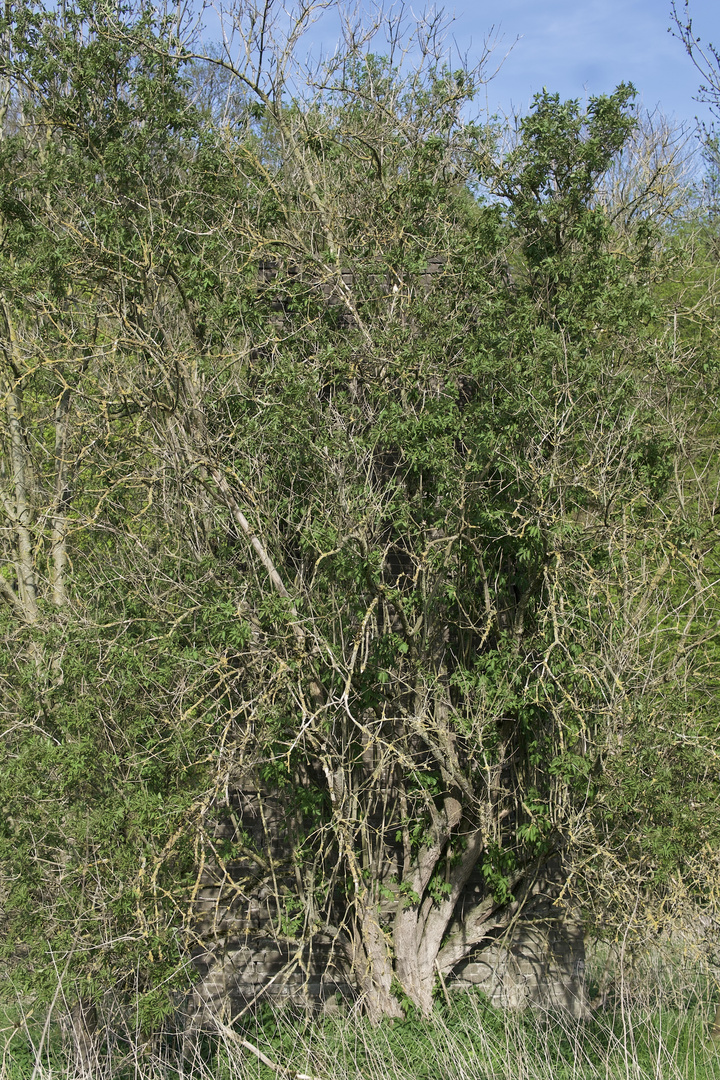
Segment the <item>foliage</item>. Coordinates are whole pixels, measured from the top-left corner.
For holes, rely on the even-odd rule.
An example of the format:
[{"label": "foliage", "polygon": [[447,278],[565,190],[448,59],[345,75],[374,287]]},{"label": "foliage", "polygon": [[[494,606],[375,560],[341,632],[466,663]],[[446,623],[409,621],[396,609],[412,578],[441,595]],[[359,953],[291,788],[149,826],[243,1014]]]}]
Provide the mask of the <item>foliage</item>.
[{"label": "foliage", "polygon": [[[698,902],[708,896],[698,854],[718,845],[715,694],[717,685],[717,378],[714,308],[707,300],[708,256],[686,261],[691,228],[661,229],[655,205],[635,217],[609,205],[607,180],[636,130],[630,85],[581,105],[543,91],[506,146],[499,127],[465,120],[483,71],[451,71],[422,24],[416,30],[419,67],[402,65],[392,32],[385,56],[354,43],[303,84],[295,65],[313,8],[300,7],[293,23],[239,22],[243,48],[202,56],[144,8],[116,13],[87,4],[9,9],[3,22],[6,136],[0,152],[2,433],[2,670],[5,719],[0,787],[6,988],[49,1003],[58,986],[88,1014],[119,992],[145,1032],[158,1028],[191,982],[190,956],[255,889],[269,895],[268,919],[279,941],[331,934],[348,958],[370,1017],[403,1016],[399,995],[429,1015],[440,975],[510,923],[540,874],[561,874],[556,889],[611,932],[639,906],[665,902],[679,879]],[[250,794],[257,802],[257,832],[243,832],[235,807]],[[221,897],[209,928],[197,900],[210,880]],[[280,802],[284,851],[275,856],[268,818]]]}]

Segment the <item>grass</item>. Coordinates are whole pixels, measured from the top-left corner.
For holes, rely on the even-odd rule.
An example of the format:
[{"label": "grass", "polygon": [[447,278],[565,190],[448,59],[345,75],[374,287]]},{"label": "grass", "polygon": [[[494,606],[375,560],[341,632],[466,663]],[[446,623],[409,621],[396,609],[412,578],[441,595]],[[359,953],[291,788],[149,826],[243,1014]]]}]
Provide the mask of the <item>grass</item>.
[{"label": "grass", "polygon": [[[285,1013],[274,1017],[268,1012],[246,1037],[272,1046],[273,1059],[291,1065],[297,1072],[330,1080],[486,1080],[589,1080],[593,1078],[630,1078],[659,1080],[720,1078],[720,1059],[707,1039],[707,1009],[698,1001],[682,1009],[621,1009],[611,1006],[584,1023],[536,1011],[499,1013],[478,994],[462,994],[448,1006],[439,1007],[431,1022],[413,1019],[373,1029],[358,1017],[338,1017],[318,1023]],[[270,1080],[270,1071],[246,1061],[240,1073],[235,1049],[226,1045],[208,1066],[208,1075],[229,1080],[240,1074]]]},{"label": "grass", "polygon": [[[92,1071],[92,1080],[276,1080],[277,1074],[246,1048],[251,1043],[292,1075],[323,1080],[677,1080],[720,1080],[720,1049],[707,1038],[715,1008],[707,979],[681,966],[646,966],[623,980],[621,992],[614,980],[605,994],[605,1003],[586,1022],[540,1010],[498,1012],[480,993],[460,993],[438,1004],[431,1021],[415,1017],[373,1028],[354,1011],[318,1018],[292,1008],[262,1007],[235,1030],[204,1037],[184,1051],[178,1033],[167,1032],[144,1043],[108,1038]],[[3,1023],[0,1080],[75,1080],[80,1075],[56,1025],[42,1037],[43,1025],[19,1014]]]}]

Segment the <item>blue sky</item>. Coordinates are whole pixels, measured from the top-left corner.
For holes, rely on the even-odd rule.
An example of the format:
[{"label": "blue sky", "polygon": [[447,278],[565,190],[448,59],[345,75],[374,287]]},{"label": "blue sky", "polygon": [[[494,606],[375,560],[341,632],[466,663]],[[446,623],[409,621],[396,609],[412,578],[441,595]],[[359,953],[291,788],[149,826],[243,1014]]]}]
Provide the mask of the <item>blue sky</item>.
[{"label": "blue sky", "polygon": [[[669,33],[672,0],[462,0],[447,0],[444,13],[452,18],[447,33],[447,45],[471,61],[478,58],[492,29],[497,40],[492,66],[510,51],[497,76],[487,85],[487,102],[492,112],[528,111],[533,95],[545,86],[565,98],[579,98],[612,91],[621,80],[635,83],[642,105],[651,110],[657,106],[670,119],[693,126],[696,115],[707,123],[712,118],[707,106],[695,101],[701,78],[680,42]],[[694,29],[704,43],[713,42],[720,48],[720,0],[689,0]],[[312,26],[302,46],[312,52],[333,53],[338,40],[338,23],[333,4],[330,11]],[[218,4],[229,9],[233,0],[204,0],[206,39],[218,36],[219,23],[212,9]],[[423,0],[405,0],[406,16],[425,7]],[[293,0],[275,0],[274,9],[279,14]],[[360,0],[359,11],[374,7],[372,0]],[[682,15],[685,0],[677,0]]]},{"label": "blue sky", "polygon": [[[487,87],[490,105],[508,112],[512,106],[526,112],[533,94],[544,86],[566,98],[609,92],[621,81],[633,81],[646,108],[660,107],[665,114],[681,122],[709,118],[708,108],[694,101],[701,78],[681,45],[668,31],[671,21],[671,0],[505,0],[501,3],[479,0],[474,5],[456,6],[453,33],[459,47],[473,53],[493,23],[502,36],[503,51],[517,40],[496,79]],[[720,2],[716,0],[691,0],[690,10],[695,31],[706,44],[709,40],[720,46]],[[677,5],[682,13],[682,0]]]}]

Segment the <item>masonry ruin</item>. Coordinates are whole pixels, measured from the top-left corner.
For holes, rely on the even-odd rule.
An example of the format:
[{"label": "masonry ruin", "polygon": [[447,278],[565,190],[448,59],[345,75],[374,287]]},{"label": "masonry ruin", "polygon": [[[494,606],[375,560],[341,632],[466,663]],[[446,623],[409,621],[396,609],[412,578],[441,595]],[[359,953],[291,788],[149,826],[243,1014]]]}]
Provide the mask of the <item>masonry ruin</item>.
[{"label": "masonry ruin", "polygon": [[[283,800],[262,795],[263,814],[257,790],[234,793],[232,818],[218,825],[218,836],[236,835],[240,828],[255,852],[225,865],[222,870],[210,862],[204,868],[195,903],[195,946],[191,955],[199,978],[186,1007],[189,1026],[200,1029],[215,1016],[228,1023],[263,1001],[290,1002],[324,1013],[355,1004],[359,998],[347,950],[347,943],[326,929],[306,936],[289,934],[282,898],[292,898],[295,886],[283,823]],[[537,1007],[562,1011],[578,1019],[587,1016],[583,931],[580,922],[556,904],[562,885],[557,861],[535,867],[518,892],[517,899],[499,907],[486,938],[450,969],[437,975],[445,995],[473,987],[483,991],[494,1005],[503,1008]],[[398,899],[385,901],[380,911],[390,925]],[[484,888],[478,877],[467,884],[469,894]]]}]

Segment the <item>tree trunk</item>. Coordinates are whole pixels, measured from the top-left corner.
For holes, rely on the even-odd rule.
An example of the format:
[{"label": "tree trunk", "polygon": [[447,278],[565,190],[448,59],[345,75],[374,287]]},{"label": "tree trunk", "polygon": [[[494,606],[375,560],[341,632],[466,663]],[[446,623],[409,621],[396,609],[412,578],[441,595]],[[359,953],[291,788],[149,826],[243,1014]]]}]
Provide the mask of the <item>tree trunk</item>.
[{"label": "tree trunk", "polygon": [[[400,907],[397,913],[394,937],[397,977],[407,995],[426,1017],[432,1010],[434,984],[440,949],[461,894],[482,852],[484,845],[481,830],[476,830],[469,835],[463,856],[449,874],[446,881],[449,891],[444,899],[436,900],[428,892],[423,895],[418,886],[419,901],[410,907]],[[436,867],[443,855],[445,845],[438,843],[435,858],[431,863],[432,849],[427,849],[421,854],[414,878],[416,884],[425,890]],[[456,822],[455,817],[460,810],[454,799],[446,801],[452,804],[446,812],[446,830],[449,836],[450,829]],[[454,806],[458,807],[452,816]]]},{"label": "tree trunk", "polygon": [[397,917],[395,935],[397,978],[408,997],[424,1016],[429,1016],[432,1010],[434,975],[434,960],[440,945],[440,941],[427,940],[422,933],[420,909],[415,906],[413,908],[399,911]]},{"label": "tree trunk", "polygon": [[64,607],[66,600],[67,536],[67,512],[69,500],[69,464],[67,453],[70,425],[69,413],[71,390],[66,386],[59,397],[55,414],[55,497],[52,516],[50,574],[53,604],[59,608]]},{"label": "tree trunk", "polygon": [[716,1042],[720,1042],[720,1005],[718,1005],[716,1009],[713,1023],[710,1029],[709,1036],[712,1041]]},{"label": "tree trunk", "polygon": [[356,927],[354,935],[352,965],[363,1005],[371,1022],[375,1024],[386,1018],[403,1019],[404,1013],[392,990],[393,968],[390,948],[379,922],[379,911],[361,899],[356,905]]},{"label": "tree trunk", "polygon": [[77,1069],[83,1076],[94,1076],[97,1071],[98,1058],[97,1051],[97,1038],[98,1026],[96,1008],[86,999],[78,999],[70,1010],[69,1023],[73,1051]]}]

